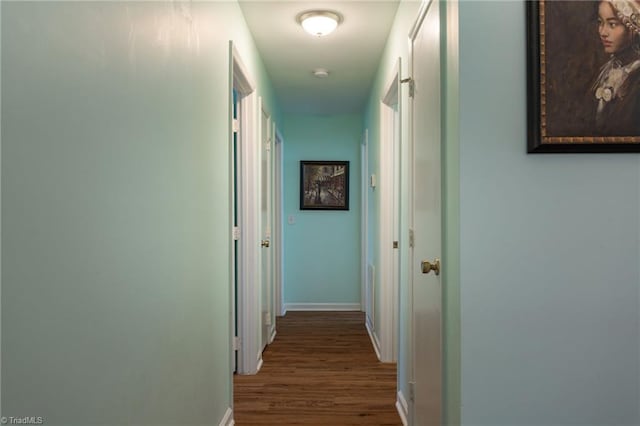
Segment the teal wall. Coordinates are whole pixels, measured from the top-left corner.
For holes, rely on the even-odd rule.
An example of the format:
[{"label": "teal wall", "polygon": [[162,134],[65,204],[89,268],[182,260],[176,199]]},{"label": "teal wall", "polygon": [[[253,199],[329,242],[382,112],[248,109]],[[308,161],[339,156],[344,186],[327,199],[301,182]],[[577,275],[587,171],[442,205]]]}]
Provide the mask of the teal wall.
[{"label": "teal wall", "polygon": [[233,39],[278,122],[279,111],[268,85],[268,80],[236,2],[195,3],[185,2],[2,2],[2,416],[39,415],[52,425],[121,424],[218,424],[232,401],[230,358],[229,106],[229,39]]},{"label": "teal wall", "polygon": [[[284,233],[284,304],[297,303],[360,303],[360,232],[361,220],[360,197],[360,146],[362,135],[362,116],[357,114],[329,116],[285,114],[283,128],[284,150],[283,175],[284,211],[283,223]],[[319,211],[299,209],[300,179],[300,160],[350,160],[350,211]],[[289,215],[295,216],[295,225],[288,224]]]},{"label": "teal wall", "polygon": [[640,424],[640,297],[640,159],[638,154],[526,155],[526,123],[525,2],[464,1],[460,3],[460,177],[462,348],[462,424],[476,425]]}]

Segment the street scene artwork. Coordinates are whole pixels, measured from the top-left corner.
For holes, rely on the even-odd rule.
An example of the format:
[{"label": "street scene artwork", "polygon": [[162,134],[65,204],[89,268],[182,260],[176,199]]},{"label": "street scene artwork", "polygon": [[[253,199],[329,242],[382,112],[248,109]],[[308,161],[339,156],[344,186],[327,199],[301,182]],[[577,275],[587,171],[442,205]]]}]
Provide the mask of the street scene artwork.
[{"label": "street scene artwork", "polygon": [[300,161],[300,210],[349,210],[349,161]]}]

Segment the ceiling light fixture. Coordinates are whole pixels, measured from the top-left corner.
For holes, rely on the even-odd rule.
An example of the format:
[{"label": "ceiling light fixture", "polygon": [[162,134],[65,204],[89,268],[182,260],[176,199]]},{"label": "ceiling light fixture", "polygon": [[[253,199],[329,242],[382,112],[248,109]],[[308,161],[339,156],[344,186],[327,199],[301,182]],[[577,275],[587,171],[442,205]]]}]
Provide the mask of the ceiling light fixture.
[{"label": "ceiling light fixture", "polygon": [[328,77],[329,73],[329,71],[325,69],[321,68],[320,68],[313,70],[313,75],[319,78],[324,78]]},{"label": "ceiling light fixture", "polygon": [[297,17],[297,20],[305,30],[310,34],[319,37],[325,36],[333,32],[342,21],[342,16],[336,12],[325,10],[313,10],[300,13]]}]

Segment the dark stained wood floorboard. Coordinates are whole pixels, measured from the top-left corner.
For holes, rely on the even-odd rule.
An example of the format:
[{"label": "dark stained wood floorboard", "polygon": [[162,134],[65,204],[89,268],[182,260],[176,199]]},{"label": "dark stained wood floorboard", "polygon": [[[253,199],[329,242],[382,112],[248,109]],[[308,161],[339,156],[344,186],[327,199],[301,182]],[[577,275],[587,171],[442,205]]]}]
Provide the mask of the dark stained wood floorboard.
[{"label": "dark stained wood floorboard", "polygon": [[364,314],[360,312],[290,312],[277,320],[277,336],[273,343],[269,345],[263,354],[264,365],[259,373],[253,376],[234,376],[234,417],[237,426],[254,425],[310,425],[327,426],[350,425],[402,425],[395,407],[396,395],[396,364],[379,363],[364,325]]}]

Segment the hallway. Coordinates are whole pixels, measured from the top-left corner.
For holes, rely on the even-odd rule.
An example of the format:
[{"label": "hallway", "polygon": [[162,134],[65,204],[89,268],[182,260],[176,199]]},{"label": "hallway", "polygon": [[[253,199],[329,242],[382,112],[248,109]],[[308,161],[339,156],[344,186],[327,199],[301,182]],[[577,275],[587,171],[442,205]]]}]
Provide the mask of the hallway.
[{"label": "hallway", "polygon": [[396,398],[396,365],[379,363],[364,325],[364,314],[360,312],[288,312],[286,316],[277,318],[277,337],[263,354],[264,365],[256,376],[234,376],[234,412],[236,425],[283,425],[287,424],[330,425],[400,425],[401,421],[394,405]]},{"label": "hallway", "polygon": [[[0,1],[0,323],[0,419],[42,418],[46,426],[131,425],[399,425],[406,416],[408,425],[640,425],[640,153],[609,152],[597,144],[600,154],[526,153],[548,108],[566,115],[597,101],[589,82],[610,59],[597,32],[595,3],[575,1],[406,0],[358,1],[4,1]],[[300,209],[302,161],[349,161],[348,210]],[[330,8],[343,17],[333,34],[319,38],[306,33],[299,18],[311,11]],[[364,306],[380,353],[398,365],[378,363],[359,311]],[[428,90],[417,74],[431,64],[440,81]],[[624,136],[613,148],[640,147],[640,134]],[[440,66],[414,48],[423,42],[437,50]],[[233,377],[237,343],[243,350],[240,366],[252,375]],[[277,337],[261,356],[267,328],[278,322]],[[423,297],[436,276],[439,262],[440,297]],[[427,143],[440,141],[440,154],[418,156]],[[441,408],[438,422],[417,414],[429,407]],[[419,355],[422,345],[439,345],[438,357]],[[418,322],[440,320],[440,333],[432,333]],[[439,137],[421,139],[417,130],[439,130]],[[420,231],[428,221],[441,226],[438,233]],[[585,135],[565,135],[576,148]],[[420,309],[429,302],[441,302],[439,309]],[[414,177],[429,170],[439,179]],[[615,0],[635,9],[637,0]],[[261,183],[272,181],[271,197]],[[388,200],[400,197],[398,211]],[[435,104],[421,113],[422,101]],[[385,141],[397,138],[399,150]]]}]

